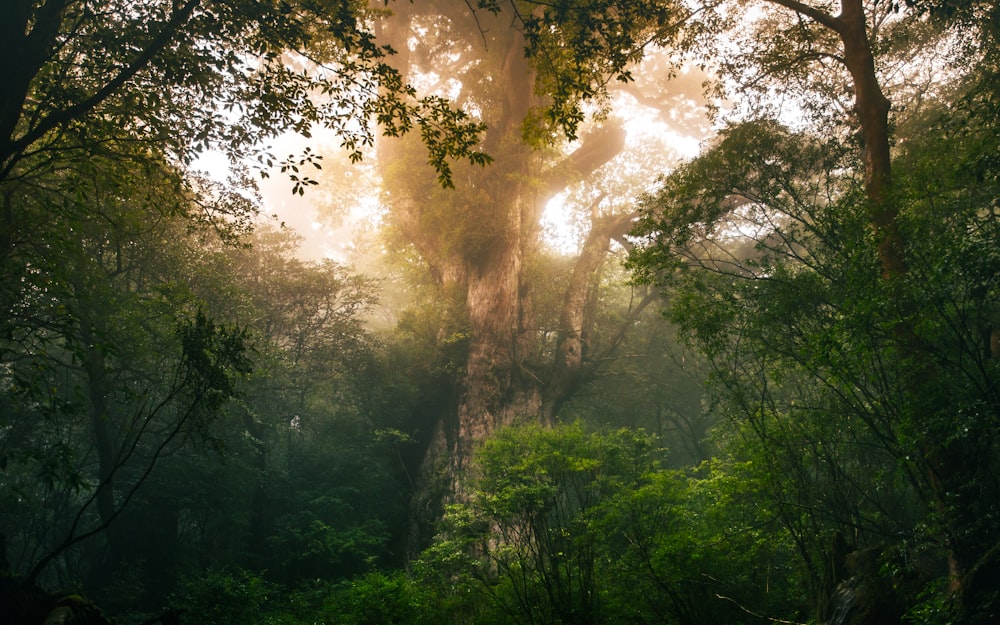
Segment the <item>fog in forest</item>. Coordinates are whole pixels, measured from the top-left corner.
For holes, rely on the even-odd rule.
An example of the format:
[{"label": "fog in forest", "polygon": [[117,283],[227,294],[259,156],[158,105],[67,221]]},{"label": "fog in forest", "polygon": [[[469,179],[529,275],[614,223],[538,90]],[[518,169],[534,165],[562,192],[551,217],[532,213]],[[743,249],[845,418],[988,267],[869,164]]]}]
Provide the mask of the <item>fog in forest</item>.
[{"label": "fog in forest", "polygon": [[614,0],[169,0],[11,0],[0,5],[0,581],[0,625],[507,625],[977,625],[1000,619],[1000,13],[993,1]]}]

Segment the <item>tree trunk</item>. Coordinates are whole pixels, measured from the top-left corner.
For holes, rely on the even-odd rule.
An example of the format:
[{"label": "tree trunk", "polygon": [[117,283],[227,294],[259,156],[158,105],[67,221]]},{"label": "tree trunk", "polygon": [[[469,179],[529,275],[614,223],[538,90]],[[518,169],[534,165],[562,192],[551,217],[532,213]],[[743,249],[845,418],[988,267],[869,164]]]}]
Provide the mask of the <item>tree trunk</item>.
[{"label": "tree trunk", "polygon": [[[846,65],[851,74],[855,90],[855,108],[861,124],[866,169],[865,190],[870,206],[872,224],[878,240],[878,251],[883,280],[887,282],[898,309],[898,320],[892,329],[897,343],[897,354],[904,368],[903,385],[913,405],[923,404],[919,409],[933,419],[940,408],[935,401],[931,406],[917,399],[926,396],[923,389],[938,374],[921,346],[912,321],[913,307],[899,282],[909,272],[904,256],[905,241],[899,226],[899,210],[893,195],[891,174],[889,114],[890,103],[881,91],[876,73],[863,3],[859,0],[842,0],[839,33],[844,46]],[[963,490],[965,480],[970,474],[962,469],[966,464],[958,444],[929,439],[921,443],[921,452],[926,463],[933,504],[944,520],[947,557],[953,592],[960,593],[961,577],[975,561],[975,554],[964,548],[959,537],[962,532],[947,502],[950,496]]]},{"label": "tree trunk", "polygon": [[564,296],[560,316],[556,352],[551,375],[544,393],[542,412],[543,418],[550,421],[558,414],[560,408],[585,381],[585,359],[592,347],[590,335],[593,329],[594,315],[593,311],[594,305],[593,298],[600,267],[609,252],[611,240],[620,237],[631,229],[633,222],[633,215],[621,215],[602,218],[595,217],[576,263],[568,286]]},{"label": "tree trunk", "polygon": [[115,449],[114,436],[111,429],[111,416],[108,398],[111,391],[108,372],[102,345],[101,333],[96,332],[87,313],[80,316],[80,339],[83,345],[83,366],[86,379],[89,404],[88,411],[98,459],[96,492],[95,497],[97,510],[108,544],[110,561],[104,572],[110,573],[117,569],[125,556],[119,526],[114,522],[119,512],[115,494],[115,477],[120,459]]},{"label": "tree trunk", "polygon": [[0,78],[5,86],[0,95],[0,173],[0,181],[4,179],[16,152],[14,136],[28,97],[31,81],[48,58],[52,47],[56,44],[58,31],[67,5],[67,0],[52,0],[37,9],[33,8],[33,3],[26,0],[8,0],[0,5]]},{"label": "tree trunk", "polygon": [[883,279],[890,280],[906,275],[908,269],[903,256],[904,241],[898,225],[898,209],[891,190],[890,132],[888,118],[890,103],[881,90],[875,67],[871,44],[868,37],[866,14],[861,0],[842,0],[839,32],[844,48],[844,57],[847,68],[851,75],[855,94],[855,110],[860,121],[864,147],[865,177],[865,192],[870,205],[872,224],[878,237],[878,250]]}]

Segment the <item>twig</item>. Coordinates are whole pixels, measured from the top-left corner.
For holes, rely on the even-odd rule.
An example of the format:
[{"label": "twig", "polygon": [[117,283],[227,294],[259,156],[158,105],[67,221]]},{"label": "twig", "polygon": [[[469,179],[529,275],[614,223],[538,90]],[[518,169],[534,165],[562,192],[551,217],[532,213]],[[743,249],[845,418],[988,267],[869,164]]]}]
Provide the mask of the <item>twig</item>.
[{"label": "twig", "polygon": [[771,622],[781,623],[789,625],[807,625],[804,623],[800,623],[795,621],[787,620],[761,615],[750,610],[733,599],[716,593],[716,598],[729,601],[735,605],[744,612],[750,615],[758,618],[765,619]]}]

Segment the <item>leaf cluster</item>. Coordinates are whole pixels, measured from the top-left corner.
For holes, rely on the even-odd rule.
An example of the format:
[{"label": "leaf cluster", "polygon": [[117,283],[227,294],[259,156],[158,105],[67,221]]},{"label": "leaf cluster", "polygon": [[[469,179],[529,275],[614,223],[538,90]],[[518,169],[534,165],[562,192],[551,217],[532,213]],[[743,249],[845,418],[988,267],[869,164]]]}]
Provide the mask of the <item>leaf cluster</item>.
[{"label": "leaf cluster", "polygon": [[[534,90],[549,100],[536,120],[541,126],[561,130],[570,141],[576,138],[578,127],[586,119],[582,106],[583,102],[596,102],[603,107],[607,106],[607,88],[611,81],[632,82],[631,67],[641,60],[648,45],[679,44],[681,28],[691,14],[691,9],[672,2],[649,2],[641,4],[610,3],[599,0],[561,0],[554,2],[514,2],[526,43],[526,53],[538,73]],[[499,10],[499,2],[480,2],[481,7]],[[539,131],[528,124],[528,137]]]},{"label": "leaf cluster", "polygon": [[358,2],[261,2],[241,0],[94,4],[72,0],[62,0],[36,8],[29,2],[14,2],[7,9],[12,36],[4,43],[3,56],[22,59],[22,64],[1,68],[10,87],[3,96],[3,118],[0,123],[0,179],[19,178],[48,167],[68,151],[110,150],[120,153],[137,144],[154,147],[173,161],[187,163],[202,150],[220,150],[235,163],[255,154],[272,159],[263,141],[291,129],[308,137],[315,124],[336,129],[354,159],[373,143],[372,119],[390,135],[420,128],[443,182],[448,181],[447,159],[468,156],[480,164],[489,158],[472,149],[482,127],[437,98],[418,100],[385,60],[391,51],[376,44],[368,26],[368,8]]}]

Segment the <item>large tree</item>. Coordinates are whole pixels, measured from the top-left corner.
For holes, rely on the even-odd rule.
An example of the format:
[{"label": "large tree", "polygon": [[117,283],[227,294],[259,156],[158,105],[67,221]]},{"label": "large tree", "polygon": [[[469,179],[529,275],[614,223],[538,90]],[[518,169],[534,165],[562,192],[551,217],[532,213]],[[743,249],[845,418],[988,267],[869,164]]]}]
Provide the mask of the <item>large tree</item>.
[{"label": "large tree", "polygon": [[453,190],[440,191],[420,172],[413,146],[401,141],[385,141],[377,148],[392,225],[426,266],[442,299],[453,303],[455,325],[440,327],[440,337],[460,338],[466,353],[455,377],[454,404],[439,416],[424,475],[446,476],[447,492],[461,492],[460,477],[476,445],[501,426],[524,418],[551,422],[581,381],[591,343],[595,276],[614,238],[623,235],[631,225],[630,211],[601,215],[596,196],[589,234],[560,294],[557,328],[540,327],[534,304],[537,291],[551,291],[553,284],[536,284],[542,212],[548,201],[575,182],[590,178],[624,148],[626,135],[619,119],[603,118],[597,123],[586,122],[585,101],[596,101],[593,112],[608,102],[608,83],[629,83],[629,71],[649,44],[670,42],[689,10],[665,1],[626,8],[615,2],[488,2],[471,3],[437,2],[393,5],[379,36],[398,53],[392,60],[403,76],[420,88],[449,97],[487,125],[480,147],[494,159],[489,168],[456,167]]}]

